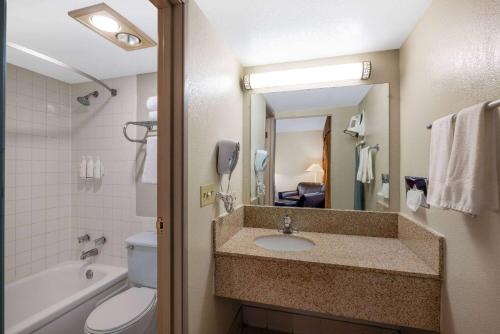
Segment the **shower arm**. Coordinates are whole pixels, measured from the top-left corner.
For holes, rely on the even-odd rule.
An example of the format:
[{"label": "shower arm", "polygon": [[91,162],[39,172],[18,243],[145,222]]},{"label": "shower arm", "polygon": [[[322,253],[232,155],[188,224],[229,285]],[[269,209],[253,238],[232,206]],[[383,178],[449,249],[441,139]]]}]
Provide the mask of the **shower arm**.
[{"label": "shower arm", "polygon": [[88,79],[93,81],[102,86],[109,91],[112,96],[117,96],[117,90],[110,87],[100,80],[76,68],[66,64],[58,60],[38,52],[20,45],[8,41],[7,46],[17,50],[47,61],[59,66],[67,69],[75,73]]}]

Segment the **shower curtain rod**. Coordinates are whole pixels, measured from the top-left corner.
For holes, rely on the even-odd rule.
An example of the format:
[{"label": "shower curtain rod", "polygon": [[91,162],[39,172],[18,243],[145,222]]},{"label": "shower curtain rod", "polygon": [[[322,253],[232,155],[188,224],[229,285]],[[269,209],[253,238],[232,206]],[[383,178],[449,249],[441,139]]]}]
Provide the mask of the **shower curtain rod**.
[{"label": "shower curtain rod", "polygon": [[59,66],[67,69],[77,74],[95,82],[107,89],[111,93],[112,97],[117,95],[117,90],[110,87],[103,82],[96,78],[76,68],[66,64],[58,60],[48,56],[36,51],[12,42],[7,42],[7,46],[30,55],[34,56],[38,58],[52,63]]}]

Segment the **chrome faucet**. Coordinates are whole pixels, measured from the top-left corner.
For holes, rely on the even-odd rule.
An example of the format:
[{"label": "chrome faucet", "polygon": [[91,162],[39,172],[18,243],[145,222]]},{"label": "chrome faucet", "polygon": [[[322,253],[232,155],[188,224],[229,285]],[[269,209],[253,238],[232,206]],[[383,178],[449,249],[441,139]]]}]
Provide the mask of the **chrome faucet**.
[{"label": "chrome faucet", "polygon": [[99,252],[97,248],[94,248],[87,251],[82,252],[81,256],[80,257],[81,260],[84,260],[91,256],[97,256]]},{"label": "chrome faucet", "polygon": [[280,230],[279,228],[279,231],[285,234],[291,234],[295,232],[296,230],[293,229],[293,226],[292,221],[289,215],[285,215],[282,220],[282,226]]}]

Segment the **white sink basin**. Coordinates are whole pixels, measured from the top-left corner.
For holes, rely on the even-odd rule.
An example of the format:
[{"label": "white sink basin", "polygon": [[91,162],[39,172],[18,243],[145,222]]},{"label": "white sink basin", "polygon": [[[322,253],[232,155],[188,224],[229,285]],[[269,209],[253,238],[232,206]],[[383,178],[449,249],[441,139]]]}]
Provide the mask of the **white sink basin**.
[{"label": "white sink basin", "polygon": [[283,235],[272,235],[266,236],[259,237],[254,240],[256,245],[269,250],[280,251],[303,251],[308,250],[315,246],[313,242],[307,239],[295,236]]}]

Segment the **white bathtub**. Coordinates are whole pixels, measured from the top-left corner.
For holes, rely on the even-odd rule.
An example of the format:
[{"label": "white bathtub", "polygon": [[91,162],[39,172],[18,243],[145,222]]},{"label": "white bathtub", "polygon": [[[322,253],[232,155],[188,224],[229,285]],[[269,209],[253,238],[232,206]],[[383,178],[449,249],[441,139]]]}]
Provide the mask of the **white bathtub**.
[{"label": "white bathtub", "polygon": [[[64,263],[7,285],[5,289],[5,334],[11,334],[18,333],[22,334],[29,333],[72,334],[83,333],[84,324],[87,317],[97,304],[108,296],[123,288],[127,282],[127,269],[105,265],[91,264],[82,269],[84,264],[81,260]],[[93,276],[90,280],[86,278],[85,273],[87,269],[93,270]]]}]

